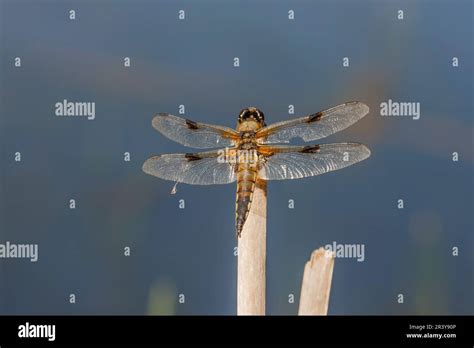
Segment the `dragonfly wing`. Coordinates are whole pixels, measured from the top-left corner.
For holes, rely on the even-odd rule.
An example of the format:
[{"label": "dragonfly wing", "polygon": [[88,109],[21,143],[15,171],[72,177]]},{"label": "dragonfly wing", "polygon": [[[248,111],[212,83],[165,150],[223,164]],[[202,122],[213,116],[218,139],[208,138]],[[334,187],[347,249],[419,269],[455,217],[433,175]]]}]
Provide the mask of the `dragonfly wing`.
[{"label": "dragonfly wing", "polygon": [[170,139],[183,145],[196,148],[213,148],[223,146],[232,146],[239,135],[235,130],[225,127],[200,123],[165,113],[160,113],[153,118],[152,122],[152,126],[161,133]]},{"label": "dragonfly wing", "polygon": [[344,129],[355,123],[363,117],[369,112],[369,107],[361,102],[348,102],[314,114],[298,118],[273,124],[259,130],[256,134],[256,139],[261,139],[260,143],[271,143],[288,142],[293,138],[300,138],[306,141],[314,141],[328,136]]},{"label": "dragonfly wing", "polygon": [[365,145],[356,143],[337,143],[331,144],[305,146],[260,146],[259,151],[263,157],[259,164],[259,177],[266,180],[273,180],[296,179],[314,176],[336,170],[341,169],[366,159],[370,156],[370,151]]},{"label": "dragonfly wing", "polygon": [[221,150],[215,151],[193,153],[181,154],[165,154],[152,157],[146,160],[142,168],[145,173],[167,180],[183,183],[197,185],[227,184],[236,181],[235,167],[233,164],[220,160]]}]

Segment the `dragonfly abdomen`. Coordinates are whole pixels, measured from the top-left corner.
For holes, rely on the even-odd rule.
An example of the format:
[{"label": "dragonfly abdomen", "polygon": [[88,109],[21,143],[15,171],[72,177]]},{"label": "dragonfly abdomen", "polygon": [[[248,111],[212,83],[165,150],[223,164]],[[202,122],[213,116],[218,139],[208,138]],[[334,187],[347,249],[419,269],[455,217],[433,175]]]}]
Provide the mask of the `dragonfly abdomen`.
[{"label": "dragonfly abdomen", "polygon": [[239,238],[251,207],[252,200],[253,194],[255,188],[255,184],[257,176],[256,170],[250,165],[245,163],[239,165],[237,173],[237,183],[236,206],[236,228],[237,238]]}]

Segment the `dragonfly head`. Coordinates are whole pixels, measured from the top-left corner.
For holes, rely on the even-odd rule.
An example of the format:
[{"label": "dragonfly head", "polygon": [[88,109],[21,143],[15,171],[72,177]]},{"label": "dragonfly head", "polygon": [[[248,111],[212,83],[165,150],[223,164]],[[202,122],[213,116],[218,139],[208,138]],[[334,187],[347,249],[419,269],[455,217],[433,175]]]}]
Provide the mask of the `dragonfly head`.
[{"label": "dragonfly head", "polygon": [[254,107],[247,107],[249,108],[242,109],[239,114],[238,120],[239,124],[245,121],[253,121],[257,122],[260,126],[261,127],[265,126],[265,124],[264,115],[262,111]]}]

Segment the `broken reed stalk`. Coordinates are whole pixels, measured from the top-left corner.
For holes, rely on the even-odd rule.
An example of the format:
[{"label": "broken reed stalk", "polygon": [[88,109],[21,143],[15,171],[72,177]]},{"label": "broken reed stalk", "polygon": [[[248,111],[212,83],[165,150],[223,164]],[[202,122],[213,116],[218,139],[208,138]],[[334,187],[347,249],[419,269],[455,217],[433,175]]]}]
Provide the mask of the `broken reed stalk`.
[{"label": "broken reed stalk", "polygon": [[334,253],[327,251],[322,247],[313,251],[310,259],[305,265],[300,298],[299,310],[298,315],[327,315],[334,263]]},{"label": "broken reed stalk", "polygon": [[237,315],[265,315],[265,281],[266,273],[265,269],[266,255],[266,229],[267,195],[267,187],[266,182],[262,180],[258,180],[253,195],[252,204],[249,213],[238,242],[238,268],[237,291]]}]

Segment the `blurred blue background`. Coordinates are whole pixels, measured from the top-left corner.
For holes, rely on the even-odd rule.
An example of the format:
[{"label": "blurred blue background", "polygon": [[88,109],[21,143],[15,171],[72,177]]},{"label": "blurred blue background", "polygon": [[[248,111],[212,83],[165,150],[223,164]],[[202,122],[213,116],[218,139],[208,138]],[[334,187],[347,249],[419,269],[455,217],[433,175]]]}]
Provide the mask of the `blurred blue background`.
[{"label": "blurred blue background", "polygon": [[[470,314],[474,313],[473,206],[473,52],[472,1],[168,1],[0,1],[1,67],[0,142],[1,146],[0,243],[39,243],[39,261],[0,259],[0,314],[236,314],[236,269],[234,220],[235,186],[178,186],[177,195],[169,195],[173,184],[142,173],[141,164],[153,154],[190,151],[157,133],[151,126],[152,116],[158,112],[178,113],[178,105],[185,104],[187,119],[234,127],[239,110],[252,104],[264,111],[268,123],[315,112],[354,99],[370,105],[371,113],[352,127],[320,142],[356,141],[368,145],[373,154],[367,161],[343,170],[304,180],[271,182],[268,189],[267,258],[267,313],[272,314],[296,314],[304,264],[314,249],[332,242],[365,244],[365,261],[336,259],[328,314]],[[56,118],[54,104],[63,100],[96,102],[96,120]],[[381,117],[379,104],[388,100],[421,103],[421,119]],[[123,67],[123,57],[131,57],[131,68]],[[350,68],[342,67],[342,57],[350,57]],[[21,57],[22,68],[14,68],[14,57]],[[70,198],[76,199],[76,210],[68,209]],[[403,211],[396,208],[400,197],[406,203]],[[233,57],[240,57],[240,68],[233,68]],[[131,152],[131,162],[123,161],[123,152]],[[22,162],[13,161],[17,150],[22,153]],[[459,57],[459,67],[452,68],[452,57]],[[288,104],[295,105],[295,115],[288,115]],[[76,10],[76,20],[70,20],[68,10]],[[404,10],[404,20],[397,20],[397,10]],[[288,20],[288,10],[295,10],[295,20]],[[452,162],[452,152],[459,152],[459,162]],[[404,304],[397,304],[397,294],[404,294]],[[185,10],[185,20],[177,20],[180,9]],[[76,294],[76,304],[69,304],[70,293]],[[178,200],[185,199],[185,209],[178,209]],[[131,256],[124,256],[124,247],[131,246]],[[289,199],[294,199],[296,209],[288,209]],[[185,303],[178,303],[178,294],[185,294]],[[295,294],[295,303],[288,303],[288,294]],[[451,256],[456,245],[460,256]]]}]

